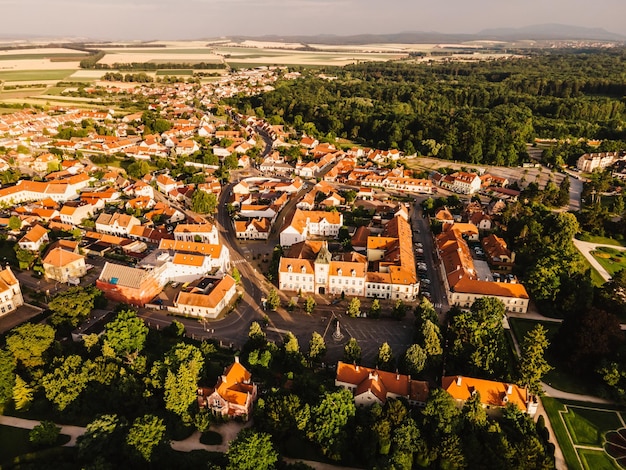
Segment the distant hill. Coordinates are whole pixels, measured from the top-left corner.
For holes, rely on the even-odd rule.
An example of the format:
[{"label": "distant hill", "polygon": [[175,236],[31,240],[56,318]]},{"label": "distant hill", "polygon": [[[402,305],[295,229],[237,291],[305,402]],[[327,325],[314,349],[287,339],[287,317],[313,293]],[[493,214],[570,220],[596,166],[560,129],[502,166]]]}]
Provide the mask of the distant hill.
[{"label": "distant hill", "polygon": [[554,24],[543,24],[541,25],[533,25],[520,28],[508,28],[486,29],[474,34],[451,34],[435,32],[404,32],[389,34],[365,34],[344,36],[334,35],[288,36],[268,35],[259,37],[241,36],[232,36],[232,40],[260,40],[274,42],[285,42],[311,44],[344,45],[398,43],[404,44],[435,43],[453,43],[482,40],[512,41],[527,40],[592,40],[626,42],[626,36],[610,32],[600,28],[591,28],[568,25]]},{"label": "distant hill", "polygon": [[517,28],[505,28],[485,29],[475,35],[483,39],[512,40],[522,40],[526,39],[543,40],[556,40],[561,39],[568,40],[594,40],[617,41],[626,41],[626,36],[610,32],[602,28],[590,28],[577,26],[558,24],[540,24]]}]

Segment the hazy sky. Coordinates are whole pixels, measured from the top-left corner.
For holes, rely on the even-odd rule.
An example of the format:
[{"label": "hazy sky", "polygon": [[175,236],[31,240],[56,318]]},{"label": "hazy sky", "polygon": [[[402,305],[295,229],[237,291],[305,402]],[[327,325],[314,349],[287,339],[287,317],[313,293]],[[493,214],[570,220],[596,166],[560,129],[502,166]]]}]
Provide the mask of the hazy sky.
[{"label": "hazy sky", "polygon": [[408,31],[435,31],[449,33],[473,33],[485,28],[502,27],[518,27],[536,24],[555,23],[604,28],[612,32],[623,33],[626,15],[626,0],[350,0],[0,0],[0,7],[3,23],[0,35],[79,36],[97,39],[187,39],[217,37],[225,35],[260,35],[331,34],[344,35],[366,33],[388,33]]}]

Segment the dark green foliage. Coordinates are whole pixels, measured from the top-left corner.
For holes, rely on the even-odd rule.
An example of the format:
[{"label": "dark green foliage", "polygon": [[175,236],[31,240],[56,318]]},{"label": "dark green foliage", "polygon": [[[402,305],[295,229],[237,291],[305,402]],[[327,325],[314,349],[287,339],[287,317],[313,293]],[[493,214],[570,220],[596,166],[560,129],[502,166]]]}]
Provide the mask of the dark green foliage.
[{"label": "dark green foliage", "polygon": [[11,330],[6,340],[7,348],[18,362],[26,368],[32,368],[44,365],[45,361],[44,355],[53,343],[55,334],[55,330],[48,325],[26,323]]},{"label": "dark green foliage", "polygon": [[269,434],[263,433],[259,433],[249,429],[239,432],[237,437],[230,445],[228,452],[228,463],[227,470],[270,470],[275,468],[278,460],[278,454],[274,448]]},{"label": "dark green foliage", "polygon": [[86,288],[78,286],[71,288],[64,292],[57,294],[48,304],[53,313],[51,320],[52,325],[61,325],[66,324],[75,327],[84,319],[86,318],[94,307],[96,298],[102,296],[101,291],[92,286]]},{"label": "dark green foliage", "polygon": [[47,447],[55,444],[59,436],[61,428],[51,421],[43,421],[34,427],[29,434],[29,441],[36,447]]}]

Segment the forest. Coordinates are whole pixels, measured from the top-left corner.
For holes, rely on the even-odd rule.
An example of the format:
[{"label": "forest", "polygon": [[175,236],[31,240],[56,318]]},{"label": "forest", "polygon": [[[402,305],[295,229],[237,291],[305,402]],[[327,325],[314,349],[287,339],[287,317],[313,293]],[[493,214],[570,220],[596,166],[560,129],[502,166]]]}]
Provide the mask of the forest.
[{"label": "forest", "polygon": [[538,138],[577,141],[581,139],[603,139],[603,145],[615,146],[614,141],[625,141],[626,49],[574,53],[568,52],[537,52],[522,58],[465,63],[459,62],[416,63],[412,61],[365,63],[325,71],[325,75],[303,70],[301,79],[279,83],[273,91],[257,96],[232,98],[231,103],[247,114],[261,109],[271,121],[289,123],[300,131],[321,138],[342,138],[377,148],[398,148],[409,154],[415,153],[479,164],[516,165],[527,159],[527,144]]}]

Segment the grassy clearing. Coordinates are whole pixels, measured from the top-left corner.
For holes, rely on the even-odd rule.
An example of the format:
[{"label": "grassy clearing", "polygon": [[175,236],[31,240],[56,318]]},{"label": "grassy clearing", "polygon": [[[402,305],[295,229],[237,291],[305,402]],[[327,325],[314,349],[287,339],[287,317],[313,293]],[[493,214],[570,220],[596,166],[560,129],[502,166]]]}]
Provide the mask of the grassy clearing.
[{"label": "grassy clearing", "polygon": [[61,95],[61,93],[67,88],[65,87],[51,87],[47,89],[46,94],[47,95],[51,95],[56,96]]},{"label": "grassy clearing", "polygon": [[539,321],[521,318],[511,317],[508,320],[514,335],[520,344],[527,333],[527,332],[533,329],[537,324],[541,324],[547,331],[547,336],[548,340],[551,340],[557,332],[561,323],[545,321]]},{"label": "grassy clearing", "polygon": [[603,450],[580,449],[578,452],[586,470],[619,470],[622,468],[613,461]]},{"label": "grassy clearing", "polygon": [[0,80],[3,80],[7,82],[16,81],[25,81],[48,80],[62,80],[74,73],[75,69],[70,69],[66,70],[34,70],[12,71],[0,71]]}]

